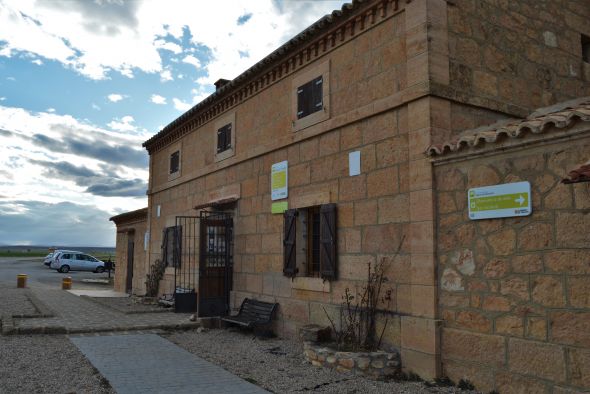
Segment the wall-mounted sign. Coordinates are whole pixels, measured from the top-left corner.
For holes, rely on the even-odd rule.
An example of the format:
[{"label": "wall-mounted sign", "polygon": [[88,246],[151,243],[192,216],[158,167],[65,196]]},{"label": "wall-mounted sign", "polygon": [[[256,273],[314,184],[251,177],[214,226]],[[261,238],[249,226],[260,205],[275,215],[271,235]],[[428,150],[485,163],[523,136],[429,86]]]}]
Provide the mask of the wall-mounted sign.
[{"label": "wall-mounted sign", "polygon": [[271,200],[276,200],[286,198],[288,197],[288,161],[285,161],[273,164],[271,170]]},{"label": "wall-mounted sign", "polygon": [[353,176],[360,175],[361,172],[360,151],[354,151],[349,153],[349,176]]},{"label": "wall-mounted sign", "polygon": [[505,184],[469,189],[468,196],[469,218],[473,220],[508,217],[523,216],[527,216],[532,213],[531,198],[531,190],[529,182],[519,182],[515,183]]},{"label": "wall-mounted sign", "polygon": [[281,214],[284,212],[288,209],[288,201],[282,201],[280,202],[273,202],[271,205],[271,213],[274,214]]}]

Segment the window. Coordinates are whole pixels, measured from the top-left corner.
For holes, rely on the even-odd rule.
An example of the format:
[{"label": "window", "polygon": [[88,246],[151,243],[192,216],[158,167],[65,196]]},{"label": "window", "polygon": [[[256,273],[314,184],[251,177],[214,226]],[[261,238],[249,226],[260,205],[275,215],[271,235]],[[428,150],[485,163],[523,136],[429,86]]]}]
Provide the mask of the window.
[{"label": "window", "polygon": [[587,63],[590,63],[590,37],[582,34],[581,36],[582,56],[583,61]]},{"label": "window", "polygon": [[315,63],[304,69],[293,78],[291,84],[291,109],[292,131],[298,131],[309,127],[329,119],[330,117],[330,61],[327,60],[322,63]]},{"label": "window", "polygon": [[180,167],[180,151],[176,150],[178,151],[176,151],[170,155],[170,169],[169,174],[173,174],[179,171]]},{"label": "window", "polygon": [[162,254],[162,260],[165,266],[180,267],[181,236],[182,230],[181,226],[172,226],[164,229],[163,231]]},{"label": "window", "polygon": [[336,279],[336,204],[327,204],[321,206],[287,210],[284,214],[284,257],[283,274],[289,277],[295,277],[299,272],[302,276],[315,277],[320,277],[324,279]]},{"label": "window", "polygon": [[215,133],[213,143],[214,161],[217,162],[227,159],[235,155],[237,126],[236,125],[236,112],[231,112],[220,117],[215,123],[213,129]]},{"label": "window", "polygon": [[217,153],[220,153],[226,151],[232,147],[231,138],[232,124],[230,123],[222,127],[217,130]]},{"label": "window", "polygon": [[319,76],[297,88],[297,119],[300,119],[323,109],[323,77]]}]

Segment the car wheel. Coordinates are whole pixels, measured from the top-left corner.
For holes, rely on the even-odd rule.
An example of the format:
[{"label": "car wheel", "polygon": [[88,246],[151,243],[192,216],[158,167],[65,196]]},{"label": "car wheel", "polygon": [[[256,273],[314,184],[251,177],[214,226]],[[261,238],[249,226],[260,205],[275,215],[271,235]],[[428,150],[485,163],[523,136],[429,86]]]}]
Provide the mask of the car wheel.
[{"label": "car wheel", "polygon": [[105,271],[104,267],[100,266],[96,268],[95,272],[98,273],[103,273]]},{"label": "car wheel", "polygon": [[64,265],[59,268],[59,272],[64,273],[65,273],[69,272],[70,268],[68,265]]}]

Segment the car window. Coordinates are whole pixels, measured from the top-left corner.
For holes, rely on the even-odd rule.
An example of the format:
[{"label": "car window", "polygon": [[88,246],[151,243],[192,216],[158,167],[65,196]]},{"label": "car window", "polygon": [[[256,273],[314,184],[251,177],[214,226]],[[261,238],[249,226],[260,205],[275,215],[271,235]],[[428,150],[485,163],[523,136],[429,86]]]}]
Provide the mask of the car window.
[{"label": "car window", "polygon": [[87,256],[87,259],[92,262],[97,262],[99,261],[95,258],[91,256]]},{"label": "car window", "polygon": [[80,260],[85,261],[87,260],[87,256],[82,254],[77,254],[76,256],[76,260]]},{"label": "car window", "polygon": [[65,253],[61,255],[61,258],[64,259],[71,259],[71,255],[69,253]]}]

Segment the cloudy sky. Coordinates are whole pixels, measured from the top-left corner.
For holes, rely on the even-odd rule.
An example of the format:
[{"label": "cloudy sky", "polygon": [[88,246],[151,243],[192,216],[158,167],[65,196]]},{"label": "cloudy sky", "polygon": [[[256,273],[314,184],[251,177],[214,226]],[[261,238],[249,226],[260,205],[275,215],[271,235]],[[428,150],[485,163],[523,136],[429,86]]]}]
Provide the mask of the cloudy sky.
[{"label": "cloudy sky", "polygon": [[344,1],[261,0],[174,1],[170,0],[0,0],[0,245],[114,246],[115,230],[108,217],[147,206],[146,194],[148,156],[140,144],[214,91],[213,82],[220,78],[232,79],[328,12],[340,8]]}]

